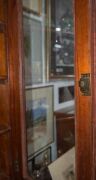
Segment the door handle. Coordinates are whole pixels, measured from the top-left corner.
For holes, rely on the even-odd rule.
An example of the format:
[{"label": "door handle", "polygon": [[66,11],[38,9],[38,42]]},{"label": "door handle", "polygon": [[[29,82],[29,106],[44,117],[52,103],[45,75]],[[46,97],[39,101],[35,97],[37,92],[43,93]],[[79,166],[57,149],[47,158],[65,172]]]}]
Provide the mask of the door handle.
[{"label": "door handle", "polygon": [[88,74],[81,74],[81,77],[79,81],[79,85],[80,91],[83,96],[90,96],[91,94],[90,80],[90,73],[86,73]]}]

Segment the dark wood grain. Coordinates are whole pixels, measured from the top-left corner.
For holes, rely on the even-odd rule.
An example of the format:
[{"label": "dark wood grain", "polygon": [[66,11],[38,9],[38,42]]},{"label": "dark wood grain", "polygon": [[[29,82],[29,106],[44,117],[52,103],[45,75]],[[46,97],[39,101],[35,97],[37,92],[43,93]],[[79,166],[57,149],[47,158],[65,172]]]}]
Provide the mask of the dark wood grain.
[{"label": "dark wood grain", "polygon": [[0,21],[1,21],[5,22],[6,20],[7,10],[6,6],[7,4],[7,0],[0,0]]},{"label": "dark wood grain", "polygon": [[11,131],[10,114],[10,106],[9,89],[9,85],[8,80],[6,81],[2,81],[5,80],[7,78],[8,74],[8,65],[7,67],[8,59],[8,55],[7,51],[8,45],[8,41],[7,36],[8,38],[7,30],[8,26],[7,21],[8,14],[7,13],[7,0],[1,0],[0,3],[0,179],[11,179],[12,177],[12,159],[11,154],[12,156],[11,145]]},{"label": "dark wood grain", "polygon": [[92,69],[92,79],[91,77],[92,83],[92,108],[93,106],[92,111],[92,117],[91,115],[92,120],[92,124],[93,140],[93,165],[92,163],[93,169],[93,178],[96,179],[96,107],[95,109],[96,105],[96,0],[92,0],[91,3],[91,8],[90,6],[91,10],[91,35],[90,39],[91,45],[91,49],[92,65],[91,63]]},{"label": "dark wood grain", "polygon": [[29,177],[28,171],[27,156],[27,146],[26,133],[25,108],[25,93],[24,74],[24,59],[23,52],[24,54],[23,45],[23,19],[22,2],[19,0],[10,0],[8,4],[8,17],[10,17],[8,23],[8,36],[10,40],[9,43],[9,67],[10,71],[9,72],[10,82],[9,87],[10,85],[10,118],[12,129],[12,144],[14,144],[12,147],[13,162],[17,161],[18,165],[17,172],[15,169],[15,165],[13,166],[14,168],[14,175],[15,179],[31,179],[33,178]]},{"label": "dark wood grain", "polygon": [[5,34],[1,32],[0,33],[0,49],[2,53],[0,53],[0,76],[1,80],[2,78],[6,78],[7,74],[7,60],[6,47]]},{"label": "dark wood grain", "polygon": [[12,147],[13,163],[17,162],[18,166],[17,171],[15,169],[15,163],[14,166],[14,177],[17,179],[27,178],[28,175],[27,170],[27,155],[26,137],[25,122],[25,118],[24,95],[24,91],[23,76],[24,78],[23,71],[24,71],[23,64],[23,58],[22,53],[23,55],[22,48],[23,31],[22,28],[22,5],[20,0],[10,0],[8,4],[8,17],[10,17],[8,23],[8,38],[10,39],[9,44],[9,70],[10,68],[9,74],[10,80],[9,84],[10,88],[10,118],[12,129],[12,144],[14,144]]}]

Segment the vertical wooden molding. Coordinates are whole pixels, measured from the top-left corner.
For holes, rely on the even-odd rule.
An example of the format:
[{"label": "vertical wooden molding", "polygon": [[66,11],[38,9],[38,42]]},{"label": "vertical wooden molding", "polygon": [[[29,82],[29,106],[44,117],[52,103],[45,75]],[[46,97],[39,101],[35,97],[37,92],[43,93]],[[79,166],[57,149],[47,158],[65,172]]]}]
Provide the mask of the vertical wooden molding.
[{"label": "vertical wooden molding", "polygon": [[92,101],[92,117],[93,133],[93,179],[95,180],[96,178],[96,0],[91,0],[91,49],[92,65],[92,96],[93,94]]},{"label": "vertical wooden molding", "polygon": [[[10,85],[9,83],[10,89],[10,119],[12,127],[12,142],[13,146],[12,147],[13,157],[14,167],[13,165],[14,171],[14,177],[19,180],[24,179],[28,179],[27,162],[27,154],[26,135],[25,119],[25,115],[24,98],[25,100],[24,93],[24,89],[25,89],[23,81],[23,73],[24,69],[23,64],[24,60],[23,55],[23,42],[22,44],[23,39],[23,35],[22,22],[23,24],[22,18],[23,14],[22,9],[22,5],[21,0],[11,0],[9,1],[8,2],[8,16],[9,18],[8,23],[8,27],[9,47],[9,66],[10,68],[9,73]],[[18,167],[16,171],[16,168],[16,164],[18,164]]]},{"label": "vertical wooden molding", "polygon": [[94,180],[92,179],[92,175],[93,169],[92,171],[93,151],[93,147],[92,140],[93,142],[92,129],[92,93],[91,91],[91,96],[83,96],[80,91],[79,86],[79,80],[82,74],[90,73],[91,76],[91,60],[92,62],[91,55],[91,48],[90,35],[91,35],[90,31],[91,27],[90,18],[90,8],[91,8],[89,0],[75,0],[75,71],[76,79],[75,77],[76,83],[76,131],[76,164],[77,180]]}]

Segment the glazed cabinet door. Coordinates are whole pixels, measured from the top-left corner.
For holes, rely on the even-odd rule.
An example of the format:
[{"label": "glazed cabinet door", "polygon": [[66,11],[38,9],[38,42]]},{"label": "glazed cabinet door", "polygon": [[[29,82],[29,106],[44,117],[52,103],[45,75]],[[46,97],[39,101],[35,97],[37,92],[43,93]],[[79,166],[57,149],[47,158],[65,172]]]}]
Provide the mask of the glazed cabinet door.
[{"label": "glazed cabinet door", "polygon": [[[23,58],[24,51],[22,41],[23,43],[23,23],[22,14],[23,16],[22,8],[22,4],[21,0],[0,0],[0,180],[9,180],[14,179],[18,180],[25,179],[33,179],[28,175],[27,158],[26,131],[25,124],[25,109],[24,84],[24,56]],[[76,144],[76,168],[77,180],[93,180],[92,174],[94,169],[93,162],[93,153],[92,134],[93,136],[92,127],[93,122],[92,115],[92,89],[90,88],[91,84],[92,70],[91,50],[90,31],[91,33],[90,12],[91,6],[88,0],[74,0],[75,8],[75,63],[76,97],[76,124],[75,128]]]}]

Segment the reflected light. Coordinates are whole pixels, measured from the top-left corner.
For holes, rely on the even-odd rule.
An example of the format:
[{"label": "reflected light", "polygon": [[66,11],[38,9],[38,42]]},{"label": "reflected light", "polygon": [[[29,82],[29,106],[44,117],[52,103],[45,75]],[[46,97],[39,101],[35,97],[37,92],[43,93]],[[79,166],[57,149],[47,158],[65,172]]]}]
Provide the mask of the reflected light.
[{"label": "reflected light", "polygon": [[61,45],[57,44],[56,43],[54,47],[57,48],[61,49],[63,47]]},{"label": "reflected light", "polygon": [[59,28],[58,26],[56,29],[57,32],[60,32],[61,30],[60,26]]}]

